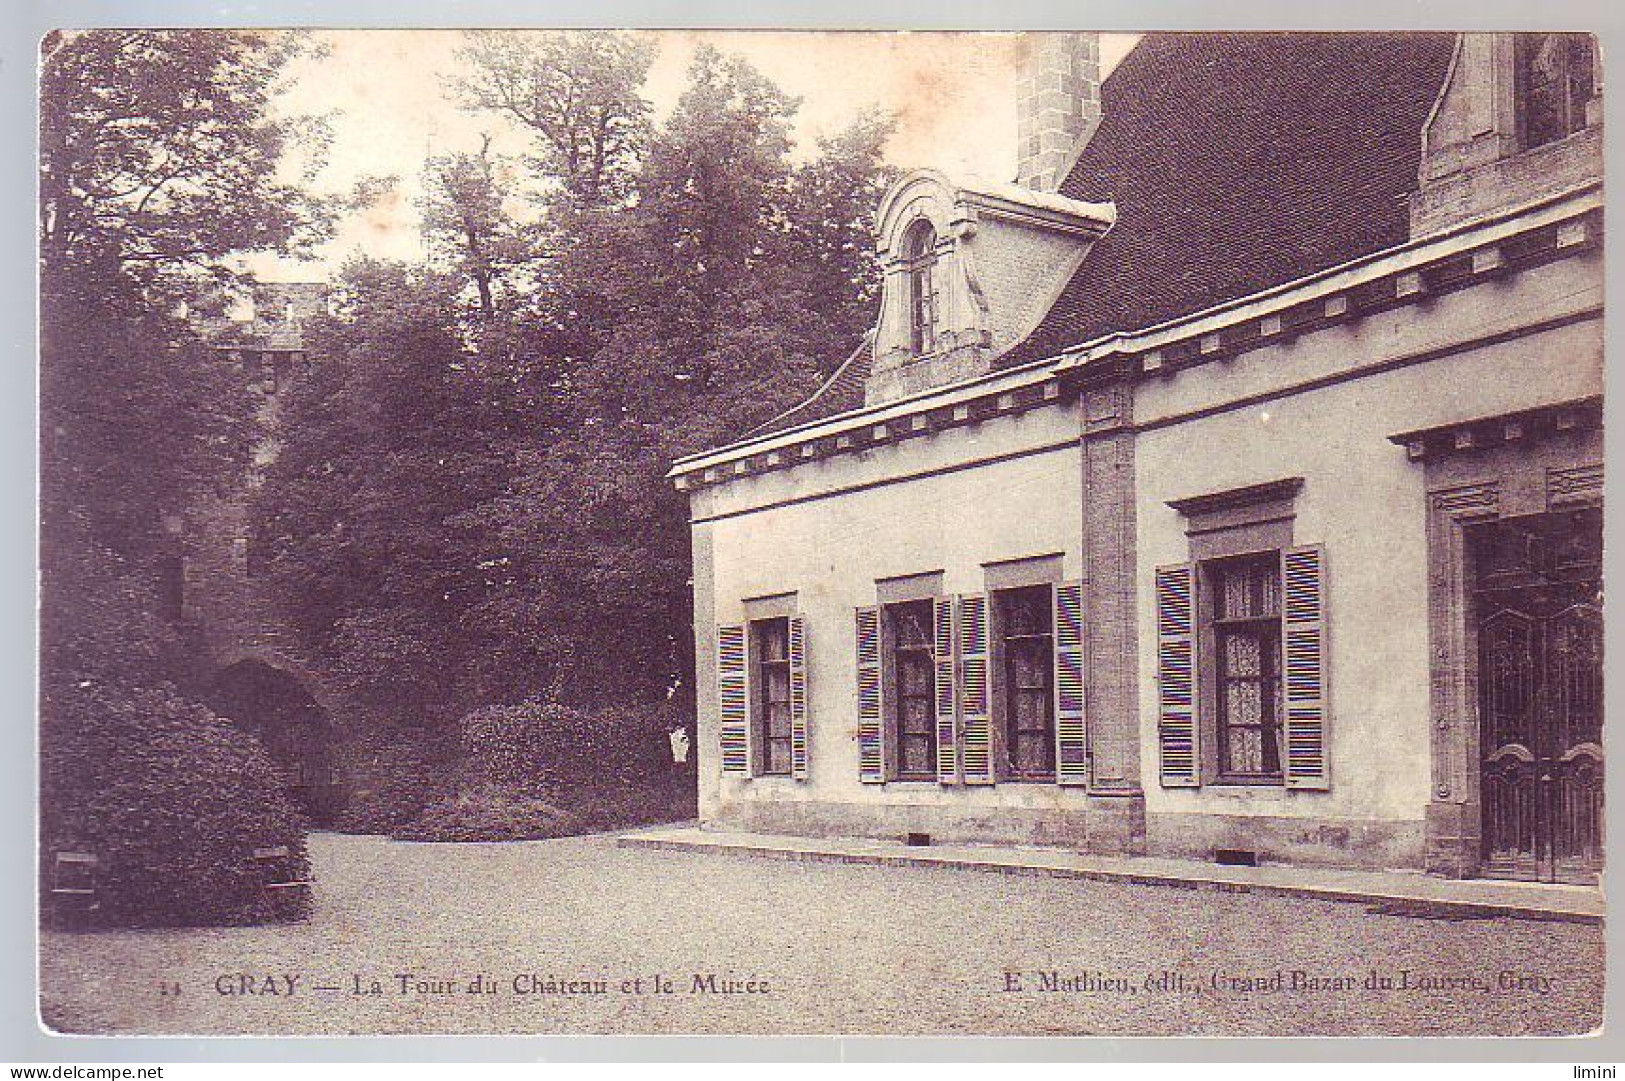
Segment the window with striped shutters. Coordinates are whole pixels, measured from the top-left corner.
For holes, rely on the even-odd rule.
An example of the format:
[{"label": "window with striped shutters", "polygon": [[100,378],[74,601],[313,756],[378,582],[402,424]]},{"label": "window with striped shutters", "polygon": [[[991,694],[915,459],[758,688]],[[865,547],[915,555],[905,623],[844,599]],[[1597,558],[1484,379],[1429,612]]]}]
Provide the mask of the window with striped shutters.
[{"label": "window with striped shutters", "polygon": [[717,630],[716,686],[718,706],[722,772],[731,776],[751,776],[749,669],[746,628],[742,625],[720,625]]},{"label": "window with striped shutters", "polygon": [[959,597],[960,692],[961,712],[961,766],[964,784],[991,784],[995,781],[992,742],[988,600],[984,594],[970,594]]},{"label": "window with striped shutters", "polygon": [[1327,743],[1326,628],[1324,605],[1325,560],[1323,547],[1314,545],[1287,549],[1282,560],[1282,649],[1283,655],[1286,753],[1284,765],[1285,783],[1289,789],[1326,790],[1329,786]]},{"label": "window with striped shutters", "polygon": [[1160,782],[1165,787],[1190,787],[1199,785],[1195,628],[1197,578],[1194,565],[1186,564],[1158,568],[1155,573],[1157,643],[1158,737],[1160,753]]},{"label": "window with striped shutters", "polygon": [[788,618],[790,719],[791,731],[791,773],[797,780],[807,780],[809,770],[808,721],[808,696],[806,666],[805,622],[802,616],[792,616]]},{"label": "window with striped shutters", "polygon": [[1056,782],[1061,785],[1085,787],[1088,783],[1088,760],[1084,700],[1084,621],[1082,584],[1078,582],[1055,583],[1052,609],[1053,615],[1056,763]]},{"label": "window with striped shutters", "polygon": [[884,742],[885,716],[882,689],[882,659],[880,610],[877,606],[856,609],[855,624],[858,720],[858,751],[860,779],[863,783],[882,784],[886,778],[885,746]]},{"label": "window with striped shutters", "polygon": [[934,645],[933,652],[938,781],[942,784],[955,784],[960,782],[957,722],[957,696],[954,641],[954,607],[951,598],[940,597],[933,600],[934,622]]}]

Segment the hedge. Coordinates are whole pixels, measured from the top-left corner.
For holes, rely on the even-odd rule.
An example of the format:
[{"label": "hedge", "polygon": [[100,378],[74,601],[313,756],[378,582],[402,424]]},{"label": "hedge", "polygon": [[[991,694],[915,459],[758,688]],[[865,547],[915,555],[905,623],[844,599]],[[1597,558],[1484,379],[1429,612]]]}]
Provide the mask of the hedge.
[{"label": "hedge", "polygon": [[584,786],[649,785],[672,771],[668,732],[680,722],[675,711],[665,704],[649,706],[632,705],[583,709],[548,700],[530,700],[514,705],[484,707],[465,716],[459,724],[464,753],[480,776],[491,781],[534,790]]},{"label": "hedge", "polygon": [[490,841],[543,839],[691,818],[696,799],[692,760],[681,769],[671,762],[669,732],[682,721],[671,705],[580,708],[549,700],[532,700],[513,705],[484,707],[464,716],[458,725],[463,758],[455,772],[455,792],[428,803],[413,821],[391,828],[393,837],[425,841]]},{"label": "hedge", "polygon": [[[130,692],[103,689],[87,681],[77,686],[49,689],[44,696],[41,723],[41,905],[47,919],[66,919],[80,900],[53,895],[59,852],[93,854],[97,907],[81,917],[95,925],[140,927],[243,924],[302,918],[309,911],[310,887],[266,890],[267,880],[310,880],[303,817],[284,795],[286,780],[257,739],[168,687]],[[274,862],[255,859],[256,850],[282,849],[287,853]]]}]

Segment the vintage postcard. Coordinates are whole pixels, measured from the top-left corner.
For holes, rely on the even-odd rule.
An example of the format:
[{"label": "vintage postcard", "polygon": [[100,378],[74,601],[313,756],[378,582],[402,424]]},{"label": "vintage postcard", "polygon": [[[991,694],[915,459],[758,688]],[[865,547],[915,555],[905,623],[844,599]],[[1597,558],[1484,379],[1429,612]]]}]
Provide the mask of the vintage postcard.
[{"label": "vintage postcard", "polygon": [[41,619],[38,1012],[48,1031],[71,1035],[688,1034],[1194,1036],[1582,1036],[1603,1027],[1603,56],[1582,32],[962,32],[70,29],[40,43],[39,168]]}]

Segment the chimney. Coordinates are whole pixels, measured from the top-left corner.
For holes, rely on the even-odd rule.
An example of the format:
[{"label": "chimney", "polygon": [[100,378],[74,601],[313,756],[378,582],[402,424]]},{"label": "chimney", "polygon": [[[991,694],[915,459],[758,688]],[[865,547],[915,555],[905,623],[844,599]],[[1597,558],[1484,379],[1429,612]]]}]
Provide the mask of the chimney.
[{"label": "chimney", "polygon": [[1018,84],[1018,185],[1050,193],[1057,189],[1100,122],[1100,54],[1098,33],[1026,33],[1027,49]]}]

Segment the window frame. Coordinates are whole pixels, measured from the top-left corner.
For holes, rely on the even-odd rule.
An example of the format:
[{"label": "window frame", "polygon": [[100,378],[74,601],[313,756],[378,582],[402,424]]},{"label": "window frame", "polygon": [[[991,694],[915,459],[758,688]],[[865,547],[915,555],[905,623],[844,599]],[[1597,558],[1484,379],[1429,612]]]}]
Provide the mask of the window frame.
[{"label": "window frame", "polygon": [[937,329],[940,322],[939,297],[935,270],[939,260],[937,252],[938,233],[930,219],[920,218],[908,226],[904,236],[903,261],[910,354],[917,358],[928,356],[937,351],[938,339]]},{"label": "window frame", "polygon": [[1234,773],[1223,768],[1224,717],[1219,700],[1220,653],[1213,615],[1216,594],[1213,570],[1224,564],[1273,554],[1278,575],[1288,553],[1295,548],[1294,528],[1296,500],[1305,482],[1299,475],[1166,502],[1184,518],[1195,603],[1192,615],[1192,647],[1195,676],[1194,697],[1197,751],[1194,785],[1280,789],[1290,788],[1286,775],[1284,659],[1285,596],[1277,596],[1274,661],[1278,680],[1284,681],[1276,698],[1279,775]]},{"label": "window frame", "polygon": [[[790,617],[786,615],[772,615],[748,620],[746,624],[749,655],[749,717],[751,744],[751,775],[758,777],[792,777],[794,765],[793,749],[794,720],[791,714],[791,674]],[[767,677],[769,668],[783,671],[784,698],[782,702],[785,731],[781,737],[772,734],[771,685]],[[766,637],[775,623],[781,628],[782,656],[770,658],[766,655]],[[783,769],[773,768],[773,744],[783,743]]]},{"label": "window frame", "polygon": [[[936,597],[894,600],[880,605],[883,694],[882,699],[887,742],[892,746],[887,780],[901,782],[939,782],[934,627]],[[929,683],[925,698],[925,733],[928,750],[925,769],[915,771],[905,770],[904,696],[901,665],[905,651],[920,661]],[[905,647],[900,644],[897,622],[906,608],[918,608],[923,614],[924,639],[921,643]]]},{"label": "window frame", "polygon": [[[1054,687],[1056,655],[1054,635],[1053,583],[1034,583],[989,590],[992,703],[994,742],[995,778],[997,782],[1048,784],[1058,784]],[[1038,669],[1044,673],[1042,692],[1046,724],[1039,736],[1048,763],[1047,770],[1022,770],[1017,767],[1018,739],[1015,729],[1014,695],[1018,692],[1011,669],[1012,658],[1008,643],[1017,642],[1047,642],[1047,650]],[[1017,594],[1028,594],[1037,604],[1037,598],[1043,594],[1045,616],[1040,633],[1008,633],[1009,607]],[[1036,738],[1029,731],[1026,738]]]},{"label": "window frame", "polygon": [[[1272,787],[1285,786],[1285,725],[1282,645],[1284,637],[1284,611],[1279,584],[1284,547],[1259,550],[1198,560],[1198,604],[1197,667],[1206,747],[1210,748],[1203,769],[1208,784],[1223,786],[1255,786]],[[1275,771],[1252,772],[1233,769],[1228,761],[1231,729],[1238,727],[1229,720],[1228,679],[1256,679],[1259,685],[1262,714],[1266,697],[1271,720],[1257,726],[1262,734],[1273,729],[1276,763]],[[1267,559],[1276,584],[1274,613],[1240,617],[1219,616],[1223,575],[1231,569],[1251,563],[1262,566]],[[1257,677],[1226,676],[1227,653],[1224,647],[1230,635],[1262,631],[1259,653],[1260,671]]]}]

